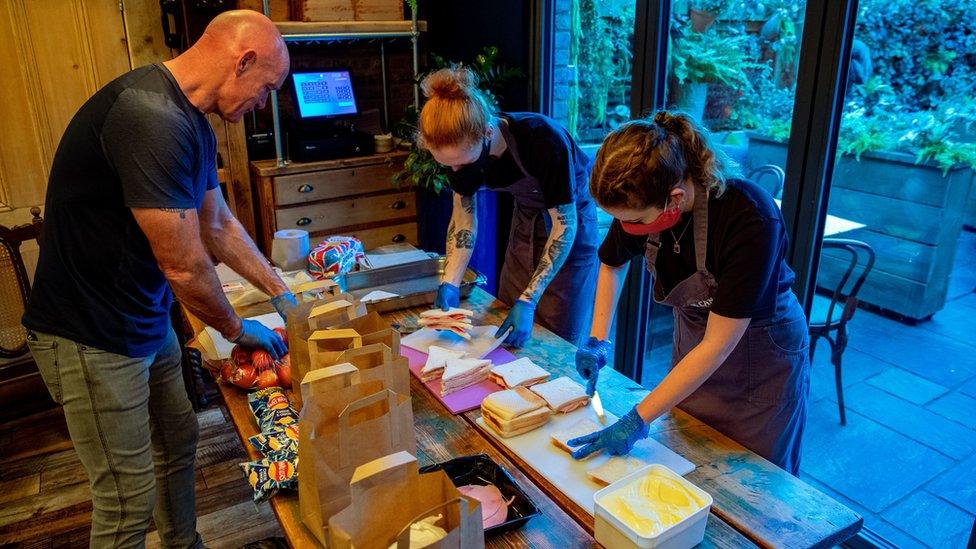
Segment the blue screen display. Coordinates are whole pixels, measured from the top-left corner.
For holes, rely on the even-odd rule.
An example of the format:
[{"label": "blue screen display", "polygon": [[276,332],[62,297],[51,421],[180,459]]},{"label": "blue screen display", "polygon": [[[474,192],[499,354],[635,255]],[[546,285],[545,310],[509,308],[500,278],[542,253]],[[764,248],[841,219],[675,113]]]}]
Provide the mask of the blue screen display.
[{"label": "blue screen display", "polygon": [[295,88],[298,109],[301,118],[331,116],[352,115],[358,112],[350,78],[348,71],[329,71],[321,72],[293,73],[292,77]]}]

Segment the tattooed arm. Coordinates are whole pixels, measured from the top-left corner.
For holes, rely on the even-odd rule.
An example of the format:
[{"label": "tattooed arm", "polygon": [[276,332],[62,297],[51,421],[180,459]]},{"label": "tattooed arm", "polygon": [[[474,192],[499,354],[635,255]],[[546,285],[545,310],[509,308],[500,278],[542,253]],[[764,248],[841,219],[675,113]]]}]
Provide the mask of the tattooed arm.
[{"label": "tattooed arm", "polygon": [[527,287],[520,296],[520,299],[534,303],[538,303],[546,288],[564,264],[570,253],[578,228],[577,212],[575,203],[571,203],[548,209],[552,222],[552,229],[543,250],[543,254]]},{"label": "tattooed arm", "polygon": [[458,287],[461,283],[464,274],[472,255],[477,233],[476,206],[476,195],[465,197],[458,193],[454,193],[452,214],[447,234],[445,271],[442,282],[446,282]]}]

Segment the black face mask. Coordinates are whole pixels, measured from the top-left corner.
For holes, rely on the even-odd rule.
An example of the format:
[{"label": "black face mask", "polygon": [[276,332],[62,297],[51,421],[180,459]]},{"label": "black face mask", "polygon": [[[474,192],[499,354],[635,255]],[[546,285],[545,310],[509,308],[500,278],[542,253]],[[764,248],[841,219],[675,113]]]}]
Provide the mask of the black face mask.
[{"label": "black face mask", "polygon": [[449,171],[448,176],[449,184],[454,191],[466,196],[472,195],[486,183],[486,177],[485,173],[491,160],[490,155],[490,141],[486,138],[483,142],[482,150],[478,158],[473,162],[462,167],[456,171]]}]

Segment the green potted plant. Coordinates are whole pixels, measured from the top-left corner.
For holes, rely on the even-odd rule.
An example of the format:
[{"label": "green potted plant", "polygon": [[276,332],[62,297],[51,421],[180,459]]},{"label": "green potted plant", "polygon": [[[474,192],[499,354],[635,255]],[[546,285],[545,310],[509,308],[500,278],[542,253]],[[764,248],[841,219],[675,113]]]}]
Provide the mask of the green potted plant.
[{"label": "green potted plant", "polygon": [[754,62],[748,36],[741,32],[711,28],[703,32],[695,32],[690,22],[680,22],[672,28],[670,61],[672,80],[674,84],[673,103],[680,109],[700,120],[703,114],[709,84],[721,83],[739,91],[747,89],[749,85],[747,70],[763,71],[766,67]]}]

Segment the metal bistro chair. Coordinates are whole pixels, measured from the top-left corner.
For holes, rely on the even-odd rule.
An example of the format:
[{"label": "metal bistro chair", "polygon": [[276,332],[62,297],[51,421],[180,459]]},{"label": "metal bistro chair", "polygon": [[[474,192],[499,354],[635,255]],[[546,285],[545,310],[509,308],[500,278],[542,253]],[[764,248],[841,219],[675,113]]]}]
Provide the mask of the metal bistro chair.
[{"label": "metal bistro chair", "polygon": [[[818,338],[826,338],[831,350],[831,361],[835,369],[835,380],[841,425],[846,425],[846,415],[843,395],[842,372],[842,357],[848,342],[847,324],[855,314],[858,302],[857,296],[864,282],[875,264],[875,251],[867,244],[858,240],[825,238],[822,245],[823,250],[832,249],[841,250],[851,255],[849,264],[829,298],[819,295],[814,296],[809,325],[810,341],[809,352],[812,363]],[[859,267],[860,274],[854,275]]]},{"label": "metal bistro chair", "polygon": [[[751,181],[762,186],[776,199],[781,199],[784,186],[785,176],[784,170],[775,164],[768,164],[757,167],[748,173],[747,178]],[[772,177],[773,185],[770,187],[763,185],[759,182],[766,176]]]},{"label": "metal bistro chair", "polygon": [[11,228],[0,226],[0,381],[0,421],[12,419],[55,406],[41,378],[27,346],[27,330],[20,324],[30,291],[30,282],[20,249],[23,242],[36,239],[39,243],[43,224],[40,208],[35,207],[30,210],[33,218],[31,222]]}]

